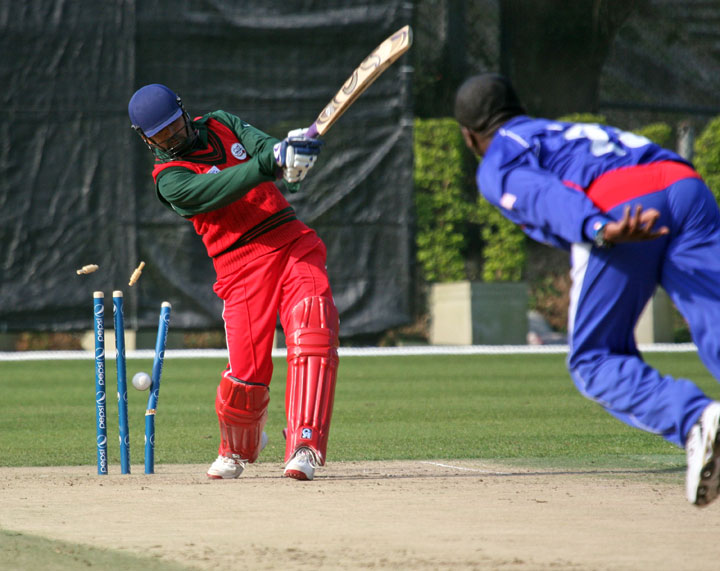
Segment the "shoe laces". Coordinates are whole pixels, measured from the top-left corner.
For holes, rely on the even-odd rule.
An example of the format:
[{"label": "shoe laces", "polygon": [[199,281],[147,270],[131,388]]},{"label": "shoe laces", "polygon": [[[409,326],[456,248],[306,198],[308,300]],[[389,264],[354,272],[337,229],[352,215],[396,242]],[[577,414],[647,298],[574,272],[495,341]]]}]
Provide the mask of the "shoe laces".
[{"label": "shoe laces", "polygon": [[221,456],[223,464],[231,464],[233,465],[238,464],[244,466],[248,461],[243,459],[237,454],[232,454],[228,456]]},{"label": "shoe laces", "polygon": [[315,468],[317,468],[319,464],[318,458],[314,452],[310,448],[304,447],[299,449],[296,453],[296,457],[301,460],[301,456],[310,464]]}]

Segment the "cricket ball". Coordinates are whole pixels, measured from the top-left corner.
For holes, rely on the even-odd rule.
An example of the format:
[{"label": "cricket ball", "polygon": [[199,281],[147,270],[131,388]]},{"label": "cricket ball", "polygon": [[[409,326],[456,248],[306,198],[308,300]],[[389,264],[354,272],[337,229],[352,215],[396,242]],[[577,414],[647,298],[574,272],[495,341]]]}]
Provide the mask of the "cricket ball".
[{"label": "cricket ball", "polygon": [[138,372],[133,376],[132,380],[132,384],[135,389],[142,391],[147,390],[151,386],[152,382],[151,377],[147,373],[143,372]]}]

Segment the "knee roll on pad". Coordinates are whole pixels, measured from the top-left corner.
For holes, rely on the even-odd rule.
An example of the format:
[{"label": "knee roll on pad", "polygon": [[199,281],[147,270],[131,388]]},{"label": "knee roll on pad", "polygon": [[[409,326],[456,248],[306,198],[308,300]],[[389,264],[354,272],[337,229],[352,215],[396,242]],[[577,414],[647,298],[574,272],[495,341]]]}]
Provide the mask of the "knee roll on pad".
[{"label": "knee roll on pad", "polygon": [[219,450],[220,455],[237,454],[243,459],[254,462],[259,454],[262,434],[267,418],[267,409],[269,401],[269,390],[266,385],[246,382],[224,373],[217,391],[216,404],[216,410],[219,422],[221,439]]},{"label": "knee roll on pad", "polygon": [[307,446],[315,451],[322,465],[324,465],[333,405],[338,363],[337,351],[339,322],[337,310],[332,300],[326,297],[317,296],[304,299],[291,310],[286,337],[288,368],[286,399],[285,403],[288,422],[285,462],[287,462],[298,447]]}]

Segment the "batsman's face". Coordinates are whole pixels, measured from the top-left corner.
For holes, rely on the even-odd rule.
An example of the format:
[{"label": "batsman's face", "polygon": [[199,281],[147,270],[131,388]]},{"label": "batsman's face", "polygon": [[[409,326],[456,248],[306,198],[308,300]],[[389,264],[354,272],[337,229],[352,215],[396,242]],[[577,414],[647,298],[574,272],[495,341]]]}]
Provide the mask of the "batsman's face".
[{"label": "batsman's face", "polygon": [[167,150],[171,149],[185,142],[189,137],[189,133],[187,125],[185,121],[184,116],[180,116],[172,123],[157,133],[152,138],[148,138],[149,142],[157,146],[162,149]]}]

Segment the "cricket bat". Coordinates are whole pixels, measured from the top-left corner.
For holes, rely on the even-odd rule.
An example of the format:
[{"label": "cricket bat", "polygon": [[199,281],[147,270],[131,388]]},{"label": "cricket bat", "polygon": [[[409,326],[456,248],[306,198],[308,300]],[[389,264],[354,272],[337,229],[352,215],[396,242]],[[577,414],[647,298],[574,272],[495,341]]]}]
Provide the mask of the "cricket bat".
[{"label": "cricket bat", "polygon": [[368,87],[391,65],[410,48],[412,41],[412,28],[407,24],[385,40],[369,55],[365,58],[322,111],[313,124],[309,128],[305,136],[313,138],[324,135],[330,128]]}]

